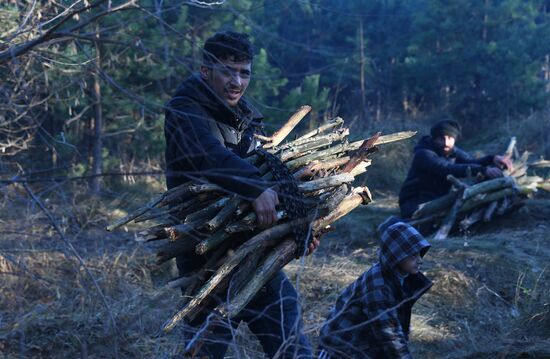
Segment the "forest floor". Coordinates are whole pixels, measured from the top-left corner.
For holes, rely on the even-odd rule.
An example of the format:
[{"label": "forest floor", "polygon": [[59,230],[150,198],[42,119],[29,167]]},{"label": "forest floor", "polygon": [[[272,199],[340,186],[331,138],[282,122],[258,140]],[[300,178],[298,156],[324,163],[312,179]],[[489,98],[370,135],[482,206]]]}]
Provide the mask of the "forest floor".
[{"label": "forest floor", "polygon": [[[0,358],[175,358],[182,348],[181,334],[178,330],[159,336],[159,329],[177,307],[180,300],[179,291],[163,287],[167,280],[176,275],[174,263],[156,266],[151,247],[134,242],[135,227],[122,229],[114,233],[103,231],[105,224],[122,215],[122,211],[143,202],[147,195],[140,191],[99,199],[91,198],[76,191],[67,194],[55,187],[32,187],[37,197],[43,199],[44,210],[19,186],[2,188],[0,231]],[[434,282],[432,289],[413,308],[411,347],[416,358],[550,358],[550,195],[539,193],[514,214],[484,225],[474,232],[452,236],[447,241],[433,242],[422,269]],[[301,293],[306,332],[315,344],[319,328],[340,291],[377,261],[376,225],[388,216],[397,212],[396,197],[375,192],[375,202],[359,209],[336,224],[337,231],[324,237],[320,248],[314,255],[288,265],[285,269]],[[230,350],[228,357],[237,357],[238,352],[252,358],[260,357],[255,344],[244,350]],[[239,330],[238,343],[250,343],[246,328]]]}]

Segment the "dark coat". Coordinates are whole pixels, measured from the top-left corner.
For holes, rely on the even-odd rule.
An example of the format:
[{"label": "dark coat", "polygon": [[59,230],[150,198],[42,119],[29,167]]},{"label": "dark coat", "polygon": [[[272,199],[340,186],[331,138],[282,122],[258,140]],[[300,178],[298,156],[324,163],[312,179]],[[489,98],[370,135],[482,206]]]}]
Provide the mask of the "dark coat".
[{"label": "dark coat", "polygon": [[391,226],[390,230],[397,227],[391,236],[385,232],[381,238],[380,261],[357,279],[342,292],[321,330],[320,339],[321,358],[388,359],[399,359],[411,358],[408,346],[408,337],[410,329],[411,310],[414,303],[432,286],[432,282],[421,273],[405,276],[402,285],[396,271],[397,264],[407,257],[420,253],[424,254],[431,245],[411,227],[400,222]]},{"label": "dark coat", "polygon": [[260,131],[262,115],[243,98],[239,102],[237,108],[231,108],[216,96],[198,75],[193,75],[184,81],[174,96],[166,105],[166,116],[164,129],[166,142],[165,156],[167,169],[166,175],[167,187],[172,188],[191,179],[204,178],[209,182],[217,184],[228,192],[235,193],[252,200],[259,196],[267,187],[261,178],[257,168],[241,158],[257,146],[253,134]]},{"label": "dark coat", "polygon": [[[255,133],[260,131],[262,115],[244,99],[240,100],[237,108],[231,108],[216,96],[198,75],[193,75],[184,81],[177,90],[175,96],[166,104],[166,116],[164,129],[166,142],[165,156],[167,169],[166,174],[167,188],[173,188],[191,179],[202,179],[218,185],[228,192],[236,193],[249,200],[255,199],[268,187],[262,179],[257,168],[241,158],[256,147]],[[180,255],[175,258],[181,275],[186,275],[200,267],[207,261],[209,255]]]},{"label": "dark coat", "polygon": [[431,136],[424,136],[415,148],[413,162],[399,194],[399,203],[401,210],[401,214],[403,218],[410,218],[413,212],[417,209],[419,204],[433,200],[446,194],[451,190],[451,184],[447,179],[447,175],[451,174],[458,178],[467,176],[467,170],[470,166],[473,176],[483,172],[485,167],[492,164],[494,156],[487,156],[477,159],[461,149],[455,146],[452,152],[447,157],[439,151],[434,144]]}]

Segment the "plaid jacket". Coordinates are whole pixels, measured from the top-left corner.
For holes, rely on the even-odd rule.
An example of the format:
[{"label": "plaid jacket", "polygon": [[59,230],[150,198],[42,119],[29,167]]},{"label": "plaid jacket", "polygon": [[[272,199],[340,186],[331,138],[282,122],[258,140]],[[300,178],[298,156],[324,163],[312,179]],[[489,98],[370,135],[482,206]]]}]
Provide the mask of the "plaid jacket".
[{"label": "plaid jacket", "polygon": [[408,348],[408,336],[410,327],[411,309],[415,301],[431,287],[433,283],[420,273],[405,277],[402,286],[395,270],[396,265],[405,258],[419,253],[423,256],[431,245],[411,226],[400,221],[388,227],[381,236],[380,261],[357,279],[342,292],[321,330],[320,340],[321,358],[383,358],[387,359],[398,358],[411,358]]}]

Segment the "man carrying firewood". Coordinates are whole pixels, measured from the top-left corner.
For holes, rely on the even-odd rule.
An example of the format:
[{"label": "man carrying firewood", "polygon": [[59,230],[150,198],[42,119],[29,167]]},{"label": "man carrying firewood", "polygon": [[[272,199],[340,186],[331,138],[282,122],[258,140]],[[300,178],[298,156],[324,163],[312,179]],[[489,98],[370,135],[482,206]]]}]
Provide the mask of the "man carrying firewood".
[{"label": "man carrying firewood", "polygon": [[432,127],[429,135],[423,137],[415,148],[413,162],[399,194],[399,202],[402,218],[409,219],[422,203],[428,202],[447,194],[451,188],[451,184],[447,179],[448,174],[460,178],[465,178],[470,170],[473,176],[480,174],[487,178],[494,178],[503,176],[502,168],[511,169],[512,165],[511,161],[507,156],[491,155],[479,158],[475,158],[455,145],[455,140],[460,137],[461,127],[455,120],[441,120]]},{"label": "man carrying firewood", "polygon": [[[240,196],[250,201],[260,227],[272,226],[277,220],[276,207],[279,203],[278,193],[262,180],[259,169],[242,159],[257,147],[255,136],[260,130],[262,116],[243,96],[250,82],[253,56],[252,46],[246,34],[227,31],[216,34],[207,40],[203,49],[203,61],[199,73],[193,75],[184,81],[166,107],[165,133],[166,143],[166,181],[169,189],[191,180],[204,180],[216,184],[226,191]],[[311,357],[311,346],[303,333],[296,291],[283,272],[279,272],[234,320],[217,320],[211,316],[196,321],[186,329],[186,339],[191,340],[194,334],[201,331],[201,325],[214,320],[218,324],[207,326],[209,334],[205,336],[198,357],[223,358],[238,323],[243,319],[257,337],[268,357]],[[205,264],[209,257],[193,254],[175,258],[181,276],[187,276]],[[315,239],[310,246],[311,253],[319,243]],[[225,298],[213,298],[220,301]]]}]

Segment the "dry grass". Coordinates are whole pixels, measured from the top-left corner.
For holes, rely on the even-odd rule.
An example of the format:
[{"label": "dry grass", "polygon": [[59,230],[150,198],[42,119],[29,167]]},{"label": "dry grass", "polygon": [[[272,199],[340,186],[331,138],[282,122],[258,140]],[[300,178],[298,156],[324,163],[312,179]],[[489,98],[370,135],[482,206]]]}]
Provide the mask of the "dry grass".
[{"label": "dry grass", "polygon": [[[102,228],[117,208],[126,208],[148,196],[137,192],[115,197],[112,201],[90,198],[73,189],[66,193],[35,189],[62,230],[65,237],[84,261],[85,267],[80,264],[71,248],[60,237],[45,214],[22,192],[10,187],[3,189],[0,228],[0,351],[5,357],[32,358],[174,358],[183,348],[179,331],[157,337],[159,328],[178,305],[180,299],[178,291],[161,289],[164,282],[176,273],[171,263],[157,269],[149,248],[136,245],[132,232],[105,233]],[[416,305],[413,318],[412,348],[418,358],[481,358],[518,357],[522,352],[537,358],[550,342],[550,298],[549,273],[550,253],[548,242],[550,199],[542,197],[532,202],[514,217],[496,223],[497,228],[482,228],[482,233],[475,236],[450,238],[447,242],[436,242],[426,259],[425,269],[436,285]],[[306,331],[314,343],[320,326],[340,291],[376,261],[376,224],[395,210],[395,198],[385,198],[359,210],[337,224],[338,232],[328,235],[315,255],[288,265],[286,271],[295,282],[302,296]],[[245,327],[240,329],[239,342],[250,343]],[[255,358],[260,354],[249,348],[247,356]],[[230,356],[237,357],[239,353],[233,351]]]}]

